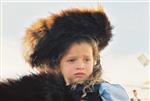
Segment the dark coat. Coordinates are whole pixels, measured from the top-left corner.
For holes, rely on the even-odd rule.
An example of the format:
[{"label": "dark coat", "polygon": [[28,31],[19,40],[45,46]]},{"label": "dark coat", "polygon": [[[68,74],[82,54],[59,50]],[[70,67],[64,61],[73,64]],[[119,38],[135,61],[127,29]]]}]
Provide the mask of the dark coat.
[{"label": "dark coat", "polygon": [[[8,82],[1,82],[0,85],[0,100],[3,101],[80,101],[81,93],[82,95],[81,87],[80,87],[75,90],[71,90],[70,87],[66,86],[65,87],[65,83],[63,77],[59,75],[47,74],[38,74],[40,75],[31,74],[33,75],[25,76],[17,80],[8,80]],[[102,101],[100,98],[98,91],[92,93],[88,93],[86,97],[83,99],[86,101]]]},{"label": "dark coat", "polygon": [[48,74],[42,74],[38,75],[32,74],[34,75],[25,76],[18,80],[8,80],[8,82],[6,83],[0,83],[0,100],[3,101],[74,101],[71,96],[65,89],[64,82],[61,76]]},{"label": "dark coat", "polygon": [[[94,85],[92,91],[87,93],[86,96],[81,100],[86,101],[102,101],[101,97],[99,93],[99,89],[100,85],[99,84],[95,84],[97,85]],[[70,89],[70,88],[68,85],[67,88],[69,90],[67,90],[72,96],[73,94],[73,98],[77,101],[80,101],[81,99],[82,94],[83,96],[83,92],[82,91],[84,86],[83,85],[79,85],[75,88],[77,89],[72,90],[74,89]]]}]

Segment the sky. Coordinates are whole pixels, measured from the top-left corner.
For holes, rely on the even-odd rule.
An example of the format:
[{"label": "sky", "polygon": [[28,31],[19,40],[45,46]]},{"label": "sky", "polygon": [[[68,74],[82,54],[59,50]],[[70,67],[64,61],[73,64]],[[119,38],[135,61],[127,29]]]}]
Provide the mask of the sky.
[{"label": "sky", "polygon": [[[144,67],[137,59],[140,54],[144,54],[148,58],[150,57],[149,44],[149,37],[150,39],[149,32],[149,8],[148,2],[137,2],[141,0],[131,0],[134,2],[112,2],[109,0],[111,2],[101,2],[101,4],[104,8],[104,9],[110,20],[114,28],[113,31],[113,37],[110,43],[101,53],[101,60],[103,71],[103,77],[110,82],[119,83],[126,85],[142,85],[145,81],[149,79],[150,75],[149,73],[150,71],[149,65]],[[1,20],[1,48],[0,77],[1,79],[10,78],[15,78],[24,75],[28,74],[31,69],[28,65],[24,60],[22,54],[22,39],[25,33],[25,29],[37,20],[41,18],[46,17],[52,13],[58,12],[64,9],[81,6],[84,7],[94,7],[98,5],[98,3],[93,1],[85,2],[3,2],[2,6],[1,15],[2,13]]]}]

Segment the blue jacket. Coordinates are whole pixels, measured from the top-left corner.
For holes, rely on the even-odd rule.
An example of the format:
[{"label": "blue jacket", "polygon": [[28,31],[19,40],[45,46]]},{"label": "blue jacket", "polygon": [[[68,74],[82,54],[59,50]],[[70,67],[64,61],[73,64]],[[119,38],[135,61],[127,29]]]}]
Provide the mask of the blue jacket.
[{"label": "blue jacket", "polygon": [[118,84],[103,83],[102,82],[99,88],[99,93],[102,99],[102,101],[130,101],[130,100],[126,92],[123,87],[122,87]]},{"label": "blue jacket", "polygon": [[[94,88],[93,86],[92,92],[88,92],[86,96],[82,99],[85,101],[130,101],[130,100],[126,92],[123,87],[122,87],[118,84],[111,84],[106,82],[102,82],[104,83],[94,85]],[[76,100],[76,101],[80,101],[80,100],[82,93],[83,86],[80,85],[79,87],[78,85],[76,89],[71,91],[74,96]]]}]

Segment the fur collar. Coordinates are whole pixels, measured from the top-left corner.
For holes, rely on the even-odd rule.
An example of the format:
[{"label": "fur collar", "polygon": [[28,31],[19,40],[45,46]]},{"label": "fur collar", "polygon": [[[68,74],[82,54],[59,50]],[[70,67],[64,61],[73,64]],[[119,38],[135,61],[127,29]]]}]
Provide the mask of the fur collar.
[{"label": "fur collar", "polygon": [[0,99],[3,101],[74,101],[71,94],[69,94],[65,88],[65,84],[62,76],[61,75],[49,74],[33,74],[31,75],[25,76],[17,80],[8,80],[8,82],[1,82],[0,85]]}]

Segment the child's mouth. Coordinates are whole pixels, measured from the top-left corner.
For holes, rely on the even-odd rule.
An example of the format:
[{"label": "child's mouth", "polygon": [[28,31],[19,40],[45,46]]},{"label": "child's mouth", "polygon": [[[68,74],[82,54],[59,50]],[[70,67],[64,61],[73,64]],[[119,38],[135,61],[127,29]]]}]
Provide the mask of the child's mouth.
[{"label": "child's mouth", "polygon": [[77,73],[74,74],[74,75],[79,78],[83,77],[85,74],[86,73],[79,72]]}]

